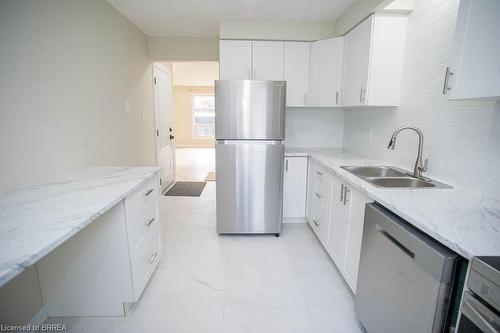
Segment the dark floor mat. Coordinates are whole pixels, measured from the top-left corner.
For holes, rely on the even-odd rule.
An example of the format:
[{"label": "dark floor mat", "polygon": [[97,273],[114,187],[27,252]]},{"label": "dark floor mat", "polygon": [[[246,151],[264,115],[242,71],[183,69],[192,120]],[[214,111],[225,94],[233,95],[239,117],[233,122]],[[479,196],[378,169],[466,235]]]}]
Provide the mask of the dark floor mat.
[{"label": "dark floor mat", "polygon": [[208,182],[176,182],[164,196],[190,196],[199,197],[207,183]]}]

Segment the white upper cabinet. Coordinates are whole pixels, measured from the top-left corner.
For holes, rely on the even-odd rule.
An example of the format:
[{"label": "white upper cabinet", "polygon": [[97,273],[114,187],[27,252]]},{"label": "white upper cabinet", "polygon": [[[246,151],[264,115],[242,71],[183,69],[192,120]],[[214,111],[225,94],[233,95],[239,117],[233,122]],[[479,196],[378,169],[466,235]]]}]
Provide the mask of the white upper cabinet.
[{"label": "white upper cabinet", "polygon": [[287,102],[287,106],[291,106],[298,107],[307,105],[307,99],[309,78],[310,46],[310,42],[285,42],[284,65],[284,80],[287,81],[287,94],[286,98]]},{"label": "white upper cabinet", "polygon": [[252,53],[252,41],[220,40],[219,51],[220,65],[220,79],[251,79]]},{"label": "white upper cabinet", "polygon": [[452,54],[451,67],[447,69],[443,93],[448,95],[449,99],[483,98],[500,99],[500,0],[461,0],[459,9]]},{"label": "white upper cabinet", "polygon": [[372,15],[348,33],[345,37],[345,53],[343,87],[343,92],[342,105],[360,105],[364,104],[363,99],[368,83],[369,63],[372,25],[373,21],[373,16]]},{"label": "white upper cabinet", "polygon": [[311,43],[311,52],[310,78],[309,105],[316,106],[332,106],[339,105],[340,101],[342,81],[343,55],[344,51],[344,37],[339,37]]},{"label": "white upper cabinet", "polygon": [[370,16],[345,35],[345,44],[343,78],[343,94],[342,105],[349,106],[371,105],[376,106],[398,106],[399,104],[407,26],[407,16],[403,14],[378,13]]},{"label": "white upper cabinet", "polygon": [[280,41],[249,41],[221,40],[219,50],[220,56],[220,79],[237,79],[244,80],[248,79],[259,80],[283,80],[284,52],[284,42]]},{"label": "white upper cabinet", "polygon": [[252,79],[257,80],[283,80],[284,58],[284,42],[280,41],[253,41],[252,56]]}]

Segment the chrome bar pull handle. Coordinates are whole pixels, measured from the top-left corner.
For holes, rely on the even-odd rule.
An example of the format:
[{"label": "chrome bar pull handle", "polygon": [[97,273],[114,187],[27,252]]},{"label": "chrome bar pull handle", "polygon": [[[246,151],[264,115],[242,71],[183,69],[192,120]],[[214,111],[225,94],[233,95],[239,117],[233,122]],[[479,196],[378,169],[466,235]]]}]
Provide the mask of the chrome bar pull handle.
[{"label": "chrome bar pull handle", "polygon": [[154,256],[153,254],[152,256],[149,260],[150,263],[154,263],[156,260],[158,256],[158,252],[155,252]]},{"label": "chrome bar pull handle", "polygon": [[346,205],[347,201],[347,195],[350,190],[346,187],[348,186],[344,186],[344,197],[343,204]]},{"label": "chrome bar pull handle", "polygon": [[153,189],[149,189],[145,194],[145,196],[149,196],[154,190]]},{"label": "chrome bar pull handle", "polygon": [[341,189],[340,202],[343,202],[344,198],[343,200],[344,194],[344,184],[341,184]]},{"label": "chrome bar pull handle", "polygon": [[322,196],[316,192],[315,193],[316,197],[318,198],[322,198]]},{"label": "chrome bar pull handle", "polygon": [[147,227],[151,226],[151,224],[153,224],[155,220],[154,216],[153,218],[150,219],[146,224]]},{"label": "chrome bar pull handle", "polygon": [[317,226],[315,227],[319,227],[319,223],[315,221],[317,220],[313,219],[313,223]]},{"label": "chrome bar pull handle", "polygon": [[288,172],[288,164],[289,160],[287,159],[286,158],[285,167],[285,171]]},{"label": "chrome bar pull handle", "polygon": [[449,87],[449,80],[450,76],[454,74],[451,70],[449,66],[447,67],[446,67],[444,83],[443,88],[442,94],[445,95],[446,95],[449,90],[451,90],[451,87]]}]

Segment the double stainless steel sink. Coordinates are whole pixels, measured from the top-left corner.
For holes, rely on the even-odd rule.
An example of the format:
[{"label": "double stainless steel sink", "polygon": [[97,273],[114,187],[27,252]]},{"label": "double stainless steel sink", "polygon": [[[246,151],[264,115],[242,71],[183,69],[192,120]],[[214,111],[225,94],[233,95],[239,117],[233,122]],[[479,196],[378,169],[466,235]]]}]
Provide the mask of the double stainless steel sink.
[{"label": "double stainless steel sink", "polygon": [[414,177],[407,171],[396,167],[388,166],[342,166],[341,168],[377,187],[384,188],[400,189],[417,188],[432,188],[436,189],[451,188],[451,187],[443,183],[429,179],[419,179]]}]

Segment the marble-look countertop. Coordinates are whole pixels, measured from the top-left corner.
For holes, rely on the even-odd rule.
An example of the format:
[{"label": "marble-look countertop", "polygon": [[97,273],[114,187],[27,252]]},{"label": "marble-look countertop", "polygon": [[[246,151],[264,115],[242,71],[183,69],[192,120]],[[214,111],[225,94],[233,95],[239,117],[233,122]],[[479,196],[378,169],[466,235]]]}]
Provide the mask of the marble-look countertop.
[{"label": "marble-look countertop", "polygon": [[290,147],[286,146],[285,149],[285,156],[288,157],[308,157],[310,153],[321,152],[328,152],[335,153],[342,152],[343,149],[338,147],[327,147],[329,148],[321,147]]},{"label": "marble-look countertop", "polygon": [[152,177],[160,170],[156,167],[98,167],[83,169],[38,185],[23,188],[0,195],[0,287],[19,274],[96,219]]},{"label": "marble-look countertop", "polygon": [[500,255],[500,200],[482,195],[473,191],[459,188],[445,189],[388,189],[378,188],[340,168],[341,166],[388,165],[394,165],[385,161],[367,159],[346,152],[317,151],[308,152],[308,156],[331,170],[337,175],[374,200],[378,202],[433,238],[464,257],[470,259],[475,256]]}]

